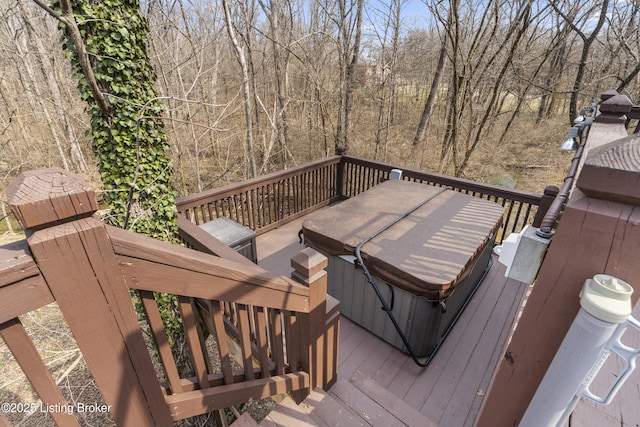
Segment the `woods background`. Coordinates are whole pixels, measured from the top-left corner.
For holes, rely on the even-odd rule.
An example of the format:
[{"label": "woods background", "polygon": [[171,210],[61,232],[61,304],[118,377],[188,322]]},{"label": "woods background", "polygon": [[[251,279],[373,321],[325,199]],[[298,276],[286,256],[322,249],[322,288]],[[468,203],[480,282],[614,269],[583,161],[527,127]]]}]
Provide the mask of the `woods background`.
[{"label": "woods background", "polygon": [[[514,0],[452,1],[300,0],[274,1],[261,0],[163,1],[143,1],[140,7],[150,26],[148,52],[157,74],[156,87],[165,109],[163,114],[174,168],[174,185],[180,196],[332,154],[337,146],[346,147],[350,154],[501,185],[541,192],[545,184],[560,183],[570,160],[557,150],[580,107],[597,100],[602,92],[614,88],[637,103],[640,98],[640,0],[599,0],[583,2]],[[12,178],[24,170],[58,166],[83,174],[99,188],[99,176],[92,152],[87,107],[78,94],[77,81],[64,54],[57,22],[30,0],[0,0],[0,193]],[[99,57],[108,52],[88,52]]]}]

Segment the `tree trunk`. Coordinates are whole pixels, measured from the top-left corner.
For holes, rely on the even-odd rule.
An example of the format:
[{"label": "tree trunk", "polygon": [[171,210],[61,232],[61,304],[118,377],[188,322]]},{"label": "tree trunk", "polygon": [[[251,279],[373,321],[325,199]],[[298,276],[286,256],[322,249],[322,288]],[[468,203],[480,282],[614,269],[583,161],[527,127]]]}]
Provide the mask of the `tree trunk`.
[{"label": "tree trunk", "polygon": [[225,14],[225,20],[228,33],[236,54],[237,59],[241,69],[242,77],[242,87],[244,103],[244,107],[246,131],[246,154],[248,159],[250,175],[252,177],[257,177],[257,171],[254,150],[252,116],[251,93],[250,86],[249,71],[244,51],[240,45],[235,32],[228,2],[228,0],[222,0]]},{"label": "tree trunk", "polygon": [[413,146],[416,147],[422,143],[427,129],[433,108],[438,92],[444,68],[447,50],[446,49],[446,38],[443,38],[442,44],[440,49],[437,63],[433,78],[425,105],[419,121],[416,133],[413,142]]}]

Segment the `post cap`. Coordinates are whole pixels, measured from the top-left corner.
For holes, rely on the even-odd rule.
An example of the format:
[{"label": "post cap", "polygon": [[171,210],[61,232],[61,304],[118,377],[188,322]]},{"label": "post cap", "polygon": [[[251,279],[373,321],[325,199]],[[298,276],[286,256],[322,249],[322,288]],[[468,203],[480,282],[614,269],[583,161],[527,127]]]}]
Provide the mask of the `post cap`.
[{"label": "post cap", "polygon": [[68,171],[58,168],[47,169],[24,172],[14,179],[9,185],[6,190],[8,202],[18,221],[24,229],[37,229],[90,216],[98,209],[95,193],[81,177]]}]

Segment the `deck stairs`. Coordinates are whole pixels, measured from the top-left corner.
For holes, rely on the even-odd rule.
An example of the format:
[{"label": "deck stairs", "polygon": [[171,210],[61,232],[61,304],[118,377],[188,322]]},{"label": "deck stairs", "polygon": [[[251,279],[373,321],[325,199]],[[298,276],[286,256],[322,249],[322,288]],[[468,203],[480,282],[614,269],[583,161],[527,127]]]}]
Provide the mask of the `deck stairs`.
[{"label": "deck stairs", "polygon": [[285,397],[275,409],[259,424],[246,412],[233,423],[233,427],[297,427],[378,426],[382,427],[395,426],[436,427],[436,424],[427,419],[423,415],[374,381],[357,371],[349,380],[339,379],[328,392],[318,388],[314,389],[299,406],[289,397]]}]

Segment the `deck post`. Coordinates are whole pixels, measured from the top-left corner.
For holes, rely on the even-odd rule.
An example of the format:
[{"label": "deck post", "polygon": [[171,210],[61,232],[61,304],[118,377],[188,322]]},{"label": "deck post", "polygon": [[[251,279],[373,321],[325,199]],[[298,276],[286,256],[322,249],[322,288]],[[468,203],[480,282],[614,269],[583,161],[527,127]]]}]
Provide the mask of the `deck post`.
[{"label": "deck post", "polygon": [[[26,232],[31,253],[61,310],[107,405],[111,416],[119,426],[140,425],[150,426],[157,425],[167,426],[172,425],[168,409],[162,394],[137,320],[128,289],[124,280],[105,226],[93,216],[98,207],[94,192],[79,176],[58,168],[22,173],[7,188],[8,201],[16,217]],[[95,402],[79,402],[87,404]]]},{"label": "deck post", "polygon": [[557,186],[550,185],[545,187],[543,194],[541,198],[540,203],[532,224],[533,227],[539,228],[542,223],[544,217],[560,190]]},{"label": "deck post", "polygon": [[294,270],[291,274],[291,278],[309,287],[309,315],[300,315],[300,358],[301,370],[309,373],[311,390],[315,387],[324,387],[325,369],[328,350],[333,354],[332,349],[326,349],[324,340],[325,330],[327,286],[327,274],[325,270],[328,264],[327,258],[312,248],[305,248],[291,258],[291,265]]},{"label": "deck post", "polygon": [[[495,374],[476,423],[480,427],[488,426],[495,427],[517,425],[526,410],[561,343],[580,309],[579,294],[586,280],[600,273],[612,275],[626,281],[634,287],[633,305],[640,299],[640,266],[637,261],[637,255],[640,250],[640,182],[640,165],[637,144],[629,143],[625,126],[625,112],[630,111],[631,103],[624,97],[615,95],[607,97],[600,106],[600,114],[593,123],[585,147],[584,163],[578,173],[577,188],[573,191],[560,220],[546,256],[511,341]],[[587,179],[595,170],[588,167],[596,161],[610,169],[604,173],[612,182],[605,182],[601,175],[596,179]],[[634,199],[626,199],[614,194],[612,188],[636,195]],[[598,192],[593,186],[610,189]],[[630,154],[621,159],[620,153]],[[598,160],[604,155],[608,160]]]}]

